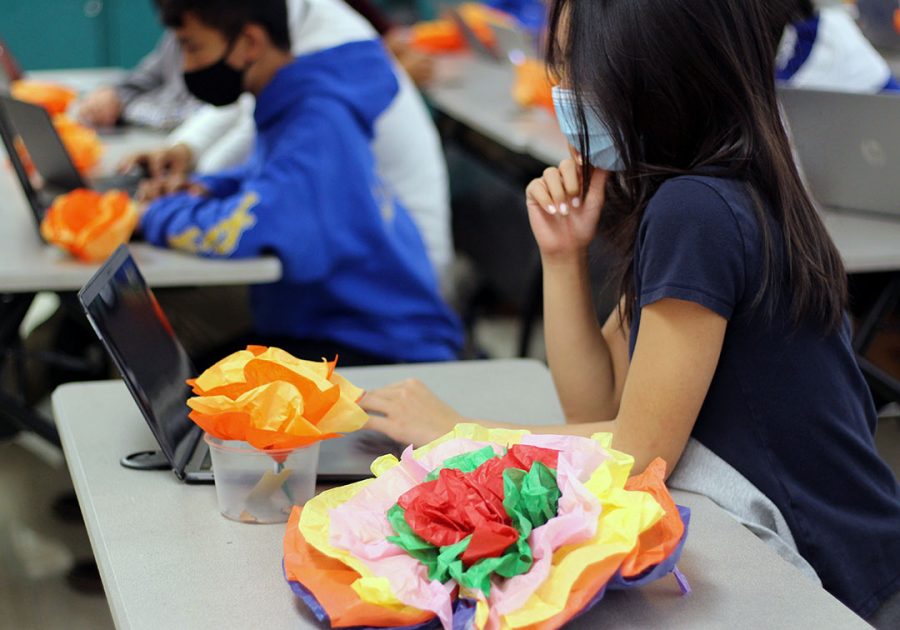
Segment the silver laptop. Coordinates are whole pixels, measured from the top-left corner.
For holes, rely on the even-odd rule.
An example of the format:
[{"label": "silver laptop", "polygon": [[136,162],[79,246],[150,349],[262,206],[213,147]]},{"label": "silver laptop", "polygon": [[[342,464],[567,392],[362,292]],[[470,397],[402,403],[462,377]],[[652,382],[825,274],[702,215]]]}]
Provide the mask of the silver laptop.
[{"label": "silver laptop", "polygon": [[491,29],[494,35],[497,51],[504,59],[516,64],[522,63],[526,58],[539,58],[537,41],[532,34],[517,26],[513,26],[497,24],[492,24]]},{"label": "silver laptop", "polygon": [[[160,451],[145,451],[126,455],[121,459],[122,466],[138,469],[171,469],[179,479],[187,483],[211,483],[214,479],[207,446],[202,439],[202,430],[188,418],[187,398],[192,394],[185,381],[199,374],[175,334],[152,292],[146,284],[126,245],[121,245],[80,291],[78,297],[89,321],[118,369],[158,444]],[[318,466],[318,481],[346,482],[371,476],[370,465],[378,456],[388,452],[400,453],[400,445],[376,432],[361,430],[345,437],[322,441]]]},{"label": "silver laptop", "polygon": [[814,197],[824,207],[900,216],[900,96],[885,94],[853,94],[780,87],[780,97],[800,163]]}]

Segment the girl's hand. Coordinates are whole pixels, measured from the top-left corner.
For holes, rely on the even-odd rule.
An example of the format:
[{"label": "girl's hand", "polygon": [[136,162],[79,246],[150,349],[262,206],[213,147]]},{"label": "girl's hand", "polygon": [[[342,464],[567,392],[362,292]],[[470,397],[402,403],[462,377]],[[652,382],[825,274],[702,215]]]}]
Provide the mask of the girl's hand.
[{"label": "girl's hand", "polygon": [[371,415],[366,428],[376,430],[404,445],[410,444],[421,446],[451,431],[455,425],[465,420],[458,413],[438,398],[422,383],[414,378],[368,392],[360,402],[361,407]]},{"label": "girl's hand", "polygon": [[542,177],[532,181],[525,191],[530,224],[544,260],[583,255],[595,235],[605,197],[605,186],[609,175],[607,171],[593,168],[586,196],[582,201],[581,167],[571,158],[560,163],[558,168],[551,167],[546,169]]}]

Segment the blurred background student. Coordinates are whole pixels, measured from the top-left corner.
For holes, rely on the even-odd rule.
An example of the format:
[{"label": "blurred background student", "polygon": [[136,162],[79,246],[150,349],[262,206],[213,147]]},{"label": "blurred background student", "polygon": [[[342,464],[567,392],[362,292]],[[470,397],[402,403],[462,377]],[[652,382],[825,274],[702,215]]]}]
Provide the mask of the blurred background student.
[{"label": "blurred background student", "polygon": [[[186,89],[181,77],[181,54],[173,33],[165,31],[152,51],[118,83],[96,89],[83,98],[78,107],[78,117],[82,123],[99,128],[109,128],[119,124],[133,124],[161,130],[171,130],[181,124],[201,105]],[[432,76],[433,62],[431,58],[412,49],[404,36],[404,29],[398,27],[379,9],[368,0],[346,0],[348,4],[365,17],[384,39],[386,45],[417,85],[427,83]]]},{"label": "blurred background student", "polygon": [[782,10],[782,23],[786,22],[776,58],[776,77],[781,83],[800,88],[866,93],[875,93],[885,91],[898,92],[900,87],[887,62],[868,40],[845,5],[830,5],[817,8],[812,0],[776,0],[773,4],[776,10]]},{"label": "blurred background student", "polygon": [[185,89],[181,74],[181,56],[178,44],[172,31],[164,31],[155,48],[120,82],[114,85],[100,87],[86,96],[79,105],[77,115],[81,122],[99,128],[110,128],[120,123],[139,125],[162,130],[170,130],[179,125],[202,104]]},{"label": "blurred background student", "polygon": [[[252,314],[252,329],[243,337],[223,341],[224,347],[210,350],[214,357],[248,344],[276,345],[298,356],[341,357],[343,364],[369,364],[456,359],[461,345],[460,324],[440,296],[436,272],[430,264],[419,231],[400,198],[384,184],[370,145],[375,122],[399,97],[399,81],[384,48],[373,38],[344,42],[328,11],[313,13],[310,8],[327,6],[325,0],[302,3],[301,29],[294,36],[309,49],[301,55],[291,43],[288,12],[283,0],[158,0],[164,24],[175,31],[182,50],[185,85],[195,97],[215,107],[233,104],[246,92],[256,97],[252,120],[256,140],[251,158],[237,167],[196,178],[170,174],[142,184],[141,231],[148,242],[204,256],[238,258],[275,254],[282,262],[283,276],[278,282],[252,287],[247,304]],[[213,306],[193,295],[178,309],[164,302],[166,312],[182,314],[214,329],[216,321],[235,321],[238,303]]]},{"label": "blurred background student", "polygon": [[[427,252],[445,290],[448,286],[447,273],[453,257],[447,169],[439,136],[420,94],[403,68],[394,63],[393,70],[400,89],[389,106],[376,120],[372,145],[378,172],[390,190],[395,193],[410,212],[425,242]],[[235,104],[225,107],[203,106],[170,135],[164,147],[135,155],[122,166],[126,170],[136,162],[142,163],[152,178],[154,192],[166,192],[168,184],[194,171],[201,174],[214,172],[243,163],[250,155],[254,144],[253,97],[246,93]],[[370,40],[377,37],[377,31],[368,22],[341,0],[287,0],[287,6],[293,55],[298,56],[349,43]]]}]

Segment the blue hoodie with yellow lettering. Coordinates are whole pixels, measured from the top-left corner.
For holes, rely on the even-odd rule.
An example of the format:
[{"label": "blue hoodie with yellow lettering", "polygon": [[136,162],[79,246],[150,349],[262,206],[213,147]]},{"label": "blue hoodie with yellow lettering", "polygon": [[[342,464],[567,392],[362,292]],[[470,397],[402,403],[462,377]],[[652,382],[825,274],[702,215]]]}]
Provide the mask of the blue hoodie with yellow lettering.
[{"label": "blue hoodie with yellow lettering", "polygon": [[440,297],[437,278],[415,224],[404,207],[379,179],[370,145],[375,120],[389,106],[399,89],[386,52],[375,40],[350,43],[300,57],[279,71],[258,96],[254,115],[257,133],[255,152],[244,166],[197,179],[209,189],[208,197],[181,193],[161,198],[149,206],[140,224],[146,241],[207,256],[240,258],[274,254],[282,261],[283,277],[278,283],[253,287],[250,302],[258,334],[333,341],[395,361],[431,361],[455,358],[461,345],[461,329],[457,319]]}]

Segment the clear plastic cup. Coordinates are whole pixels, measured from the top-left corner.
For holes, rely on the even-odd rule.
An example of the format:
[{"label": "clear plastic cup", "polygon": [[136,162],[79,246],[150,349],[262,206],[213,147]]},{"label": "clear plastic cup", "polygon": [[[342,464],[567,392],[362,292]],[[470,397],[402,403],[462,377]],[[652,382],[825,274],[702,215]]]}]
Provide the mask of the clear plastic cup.
[{"label": "clear plastic cup", "polygon": [[303,504],[315,495],[316,475],[319,452],[319,442],[303,448],[267,451],[260,451],[241,441],[224,441],[206,434],[204,438],[210,449],[219,509],[224,516],[235,521],[254,523],[273,523],[286,522],[293,506]]}]

